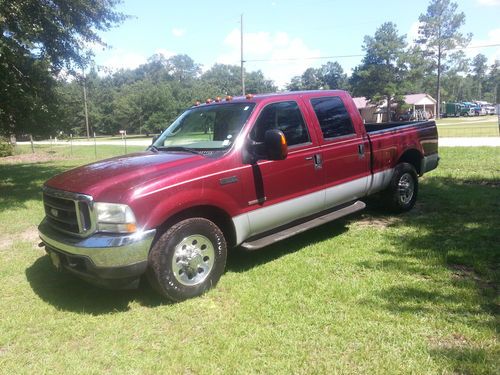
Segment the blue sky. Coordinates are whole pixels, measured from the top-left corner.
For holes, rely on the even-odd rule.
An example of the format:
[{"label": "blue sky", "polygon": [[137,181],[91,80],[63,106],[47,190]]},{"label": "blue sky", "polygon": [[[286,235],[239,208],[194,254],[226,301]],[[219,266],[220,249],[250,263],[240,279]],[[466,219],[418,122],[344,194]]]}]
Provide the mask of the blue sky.
[{"label": "blue sky", "polygon": [[[145,62],[148,57],[155,53],[162,53],[168,57],[175,54],[188,54],[207,71],[215,62],[240,65],[240,14],[244,13],[244,40],[246,60],[268,59],[273,61],[246,63],[247,70],[262,70],[266,76],[282,86],[288,82],[292,76],[300,74],[310,66],[319,66],[329,60],[337,60],[347,73],[360,62],[361,57],[318,59],[310,58],[330,56],[363,55],[362,44],[364,35],[373,35],[376,29],[384,22],[390,21],[396,24],[400,33],[412,40],[416,35],[418,16],[426,11],[428,1],[401,1],[385,0],[379,1],[291,0],[200,1],[125,0],[117,9],[133,17],[120,26],[102,34],[102,39],[112,47],[106,50],[95,48],[96,63],[113,69],[124,68],[133,68]],[[473,33],[472,47],[490,44],[500,44],[500,0],[457,0],[460,10],[466,14],[466,23],[461,31]],[[485,48],[471,48],[465,51],[470,57],[482,52],[491,60],[500,58],[500,46]]]}]

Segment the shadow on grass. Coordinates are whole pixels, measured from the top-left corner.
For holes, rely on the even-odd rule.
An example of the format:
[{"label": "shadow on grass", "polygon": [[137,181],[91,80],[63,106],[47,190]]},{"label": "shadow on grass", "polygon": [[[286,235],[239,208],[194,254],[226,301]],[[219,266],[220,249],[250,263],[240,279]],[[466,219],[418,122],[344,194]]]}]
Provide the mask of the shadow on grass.
[{"label": "shadow on grass", "polygon": [[[421,185],[419,203],[413,211],[398,216],[396,220],[387,220],[385,235],[391,240],[392,249],[377,250],[383,260],[370,260],[358,263],[359,267],[395,274],[407,273],[412,276],[411,280],[387,287],[376,294],[363,300],[363,304],[370,304],[377,308],[383,308],[398,316],[402,314],[413,314],[417,316],[438,314],[452,321],[466,321],[467,325],[481,331],[488,331],[494,336],[498,329],[496,319],[500,311],[498,303],[500,247],[500,197],[498,180],[464,179],[453,179],[442,177],[427,177]],[[430,338],[428,353],[451,368],[452,373],[480,373],[490,366],[495,354],[492,348],[480,348],[473,342],[449,339],[444,342]],[[365,220],[382,221],[389,217],[371,206],[363,215]],[[441,270],[443,266],[448,267],[450,277],[443,279]],[[489,315],[491,319],[474,319],[485,314]]]},{"label": "shadow on grass", "polygon": [[151,288],[147,282],[142,282],[139,288],[135,290],[110,290],[94,286],[67,273],[63,272],[57,272],[52,265],[48,256],[43,256],[38,259],[25,271],[28,282],[35,293],[43,300],[59,309],[83,314],[98,315],[128,311],[130,302],[136,302],[143,306],[154,307],[169,303],[164,300]]},{"label": "shadow on grass", "polygon": [[41,188],[44,182],[53,176],[66,170],[67,168],[55,166],[50,162],[42,162],[40,163],[0,164],[0,210],[4,210],[14,208],[24,208],[27,201],[34,200],[42,200]]},{"label": "shadow on grass", "polygon": [[329,238],[340,235],[349,229],[346,227],[347,219],[341,219],[336,221],[325,224],[295,236],[258,250],[250,251],[241,248],[237,248],[229,251],[226,267],[226,271],[237,272],[245,272],[255,267],[275,260],[292,253],[299,251],[305,247],[328,239]]}]

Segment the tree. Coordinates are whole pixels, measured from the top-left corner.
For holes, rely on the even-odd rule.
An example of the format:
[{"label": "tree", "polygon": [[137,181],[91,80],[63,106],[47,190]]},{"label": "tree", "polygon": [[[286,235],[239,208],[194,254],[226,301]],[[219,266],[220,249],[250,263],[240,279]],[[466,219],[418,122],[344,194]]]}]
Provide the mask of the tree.
[{"label": "tree", "polygon": [[211,95],[229,95],[233,96],[238,95],[242,92],[240,74],[240,67],[235,65],[215,64],[207,71],[202,75],[201,79],[212,86],[216,91]]},{"label": "tree", "polygon": [[345,74],[341,65],[336,61],[334,62],[328,62],[319,68],[319,77],[323,84],[324,88],[333,89],[347,89],[348,87],[347,75]]},{"label": "tree", "polygon": [[486,56],[482,54],[477,54],[472,61],[472,70],[474,74],[475,82],[477,89],[476,94],[478,100],[482,100],[482,90],[483,82],[485,79],[488,67],[487,62],[488,60]]},{"label": "tree", "polygon": [[245,80],[246,92],[254,94],[275,92],[277,88],[272,80],[269,80],[264,77],[263,72],[259,70],[245,73]]},{"label": "tree", "polygon": [[112,10],[120,0],[21,0],[13,1],[1,0],[0,5],[0,88],[0,132],[6,134],[29,132],[47,133],[48,128],[40,128],[40,124],[45,125],[51,100],[56,86],[54,76],[64,68],[71,72],[87,63],[90,55],[88,47],[91,43],[104,44],[98,35],[98,31],[106,30],[124,20],[125,16]]},{"label": "tree", "polygon": [[400,100],[405,88],[401,85],[404,80],[405,69],[403,56],[406,44],[404,35],[399,35],[395,24],[389,22],[381,25],[376,31],[374,36],[365,36],[364,41],[363,49],[366,53],[360,66],[356,67],[351,78],[351,84],[356,95],[362,95],[372,101],[381,102],[384,97],[387,103],[387,121],[391,121],[390,111],[392,99]]},{"label": "tree", "polygon": [[427,56],[433,59],[437,72],[436,89],[437,111],[437,116],[440,116],[441,94],[441,77],[443,70],[443,65],[446,60],[448,52],[458,47],[465,47],[469,42],[471,38],[471,34],[465,36],[459,31],[465,22],[465,13],[457,13],[458,5],[447,0],[431,0],[426,13],[419,16],[420,27],[419,28],[419,38],[416,42],[426,47],[425,50]]},{"label": "tree", "polygon": [[193,79],[197,77],[201,72],[201,66],[195,63],[193,59],[187,55],[176,55],[168,59],[168,63],[170,68],[169,74],[170,73],[174,79],[180,82]]},{"label": "tree", "polygon": [[347,75],[345,75],[341,66],[338,62],[328,62],[319,68],[307,68],[302,75],[293,77],[287,87],[288,90],[293,91],[327,89],[347,89],[348,87]]}]

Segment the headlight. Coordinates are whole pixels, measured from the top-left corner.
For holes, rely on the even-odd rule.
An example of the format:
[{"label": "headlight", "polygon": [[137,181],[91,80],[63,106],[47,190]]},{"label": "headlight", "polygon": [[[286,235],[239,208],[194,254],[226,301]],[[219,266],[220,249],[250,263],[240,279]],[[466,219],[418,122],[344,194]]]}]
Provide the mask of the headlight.
[{"label": "headlight", "polygon": [[137,230],[135,215],[129,206],[122,204],[106,203],[98,202],[94,204],[94,209],[96,214],[98,230],[103,232],[124,233],[133,233]]}]

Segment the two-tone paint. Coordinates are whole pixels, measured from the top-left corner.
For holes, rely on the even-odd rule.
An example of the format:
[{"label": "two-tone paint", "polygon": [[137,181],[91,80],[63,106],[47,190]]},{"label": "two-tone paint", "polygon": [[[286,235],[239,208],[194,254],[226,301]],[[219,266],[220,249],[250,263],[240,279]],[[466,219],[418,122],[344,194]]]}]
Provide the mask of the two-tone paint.
[{"label": "two-tone paint", "polygon": [[[235,98],[234,101],[256,103],[255,107],[232,148],[227,151],[208,155],[198,155],[181,152],[159,152],[147,151],[114,158],[83,166],[56,176],[45,183],[52,189],[88,195],[96,202],[124,203],[131,207],[136,217],[140,231],[148,231],[160,228],[180,217],[192,215],[208,216],[223,228],[231,245],[237,245],[251,237],[293,221],[355,200],[384,189],[389,183],[394,168],[401,160],[413,164],[420,175],[437,166],[437,130],[434,122],[407,123],[397,127],[386,128],[382,125],[365,125],[349,94],[343,91],[310,91],[305,92],[259,95],[249,98]],[[287,159],[278,161],[261,160],[251,164],[245,162],[245,152],[248,146],[248,135],[262,110],[269,104],[281,101],[294,101],[298,103],[309,133],[310,142],[290,147]],[[344,137],[324,139],[310,99],[337,95],[342,100],[350,115],[356,133]],[[226,105],[222,102],[204,105]]]}]

